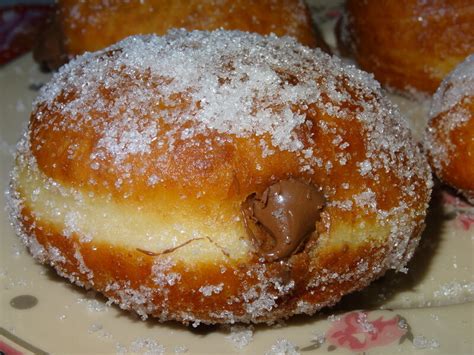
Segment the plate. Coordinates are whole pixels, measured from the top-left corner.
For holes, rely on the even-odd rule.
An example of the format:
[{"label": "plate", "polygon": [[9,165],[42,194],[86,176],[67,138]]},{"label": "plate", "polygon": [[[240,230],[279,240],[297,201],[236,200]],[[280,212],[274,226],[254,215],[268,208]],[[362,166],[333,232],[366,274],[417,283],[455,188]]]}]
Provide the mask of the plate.
[{"label": "plate", "polygon": [[[400,353],[459,354],[474,354],[474,209],[449,191],[437,187],[434,194],[427,223],[427,228],[407,274],[390,273],[361,292],[346,296],[335,308],[327,309],[313,317],[299,316],[272,326],[186,326],[171,322],[162,324],[152,320],[145,321],[114,306],[108,306],[101,296],[74,286],[59,277],[50,269],[36,263],[14,235],[4,208],[0,209],[0,350],[7,354],[26,353],[159,353],[217,354],[232,353],[255,354],[338,353],[364,352],[386,354]],[[0,189],[7,190],[9,172],[14,160],[14,147],[27,123],[32,102],[40,85],[49,79],[49,75],[40,73],[28,54],[0,68]],[[419,138],[427,107],[425,98],[406,98],[390,95],[408,118]],[[332,28],[339,9],[339,2],[311,1],[311,8],[323,17],[318,20],[328,41],[333,44]],[[0,197],[0,206],[6,206],[3,193]]]}]

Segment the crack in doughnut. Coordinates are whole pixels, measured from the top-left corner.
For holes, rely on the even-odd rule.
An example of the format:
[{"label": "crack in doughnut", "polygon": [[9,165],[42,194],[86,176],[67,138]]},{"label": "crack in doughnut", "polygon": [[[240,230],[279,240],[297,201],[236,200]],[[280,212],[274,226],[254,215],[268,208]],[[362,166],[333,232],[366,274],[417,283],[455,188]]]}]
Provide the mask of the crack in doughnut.
[{"label": "crack in doughnut", "polygon": [[194,241],[201,240],[205,239],[203,238],[193,238],[175,247],[166,249],[158,253],[146,250],[144,250],[140,248],[136,248],[136,250],[149,256],[158,256],[171,253],[177,250],[178,249],[183,247]]}]

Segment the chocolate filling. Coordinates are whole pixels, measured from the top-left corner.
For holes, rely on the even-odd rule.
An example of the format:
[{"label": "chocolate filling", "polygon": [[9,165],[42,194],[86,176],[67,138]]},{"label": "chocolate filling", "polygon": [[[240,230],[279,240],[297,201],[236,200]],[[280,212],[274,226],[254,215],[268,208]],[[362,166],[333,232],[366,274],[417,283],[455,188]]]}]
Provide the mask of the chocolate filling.
[{"label": "chocolate filling", "polygon": [[242,205],[245,226],[256,248],[258,254],[267,261],[274,261],[288,257],[294,254],[316,228],[316,223],[320,218],[320,214],[325,202],[324,196],[318,188],[313,185],[291,178],[287,180],[282,180],[268,187],[263,193],[250,195]]}]

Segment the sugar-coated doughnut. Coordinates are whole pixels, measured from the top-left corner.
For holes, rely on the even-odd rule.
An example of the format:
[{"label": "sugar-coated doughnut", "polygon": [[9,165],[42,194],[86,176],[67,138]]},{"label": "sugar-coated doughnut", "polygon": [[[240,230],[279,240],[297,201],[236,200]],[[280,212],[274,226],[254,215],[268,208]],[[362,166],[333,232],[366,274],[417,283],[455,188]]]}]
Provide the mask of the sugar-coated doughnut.
[{"label": "sugar-coated doughnut", "polygon": [[433,97],[431,106],[430,115],[425,141],[430,163],[436,175],[444,182],[459,190],[470,202],[474,204],[474,54],[469,56],[466,60],[456,67],[454,71],[445,78]]},{"label": "sugar-coated doughnut", "polygon": [[75,0],[58,0],[57,11],[38,42],[34,52],[36,60],[44,64],[51,69],[55,69],[72,57],[88,51],[94,51],[102,49],[130,35],[155,33],[163,36],[170,28],[184,28],[188,30],[212,30],[219,29],[249,31],[264,34],[288,35],[294,37],[307,46],[329,49],[313,25],[308,7],[303,0],[159,0],[137,1],[120,0],[111,2],[102,0],[91,0],[79,2]]},{"label": "sugar-coated doughnut", "polygon": [[133,36],[99,52],[84,54],[61,68],[39,94],[28,129],[19,145],[9,196],[11,215],[19,235],[37,260],[53,266],[59,274],[79,285],[99,291],[120,307],[165,320],[200,323],[269,322],[301,313],[311,314],[324,306],[336,303],[344,294],[362,288],[389,269],[404,271],[422,232],[431,188],[430,169],[396,108],[381,93],[379,84],[369,75],[318,50],[303,46],[292,39],[230,31],[201,32],[178,30],[163,36]]},{"label": "sugar-coated doughnut", "polygon": [[337,27],[338,46],[342,54],[353,57],[362,69],[372,72],[382,84],[398,91],[409,91],[414,90],[433,94],[443,78],[470,54],[474,52],[474,3],[470,0],[364,0],[347,0],[344,13]]}]

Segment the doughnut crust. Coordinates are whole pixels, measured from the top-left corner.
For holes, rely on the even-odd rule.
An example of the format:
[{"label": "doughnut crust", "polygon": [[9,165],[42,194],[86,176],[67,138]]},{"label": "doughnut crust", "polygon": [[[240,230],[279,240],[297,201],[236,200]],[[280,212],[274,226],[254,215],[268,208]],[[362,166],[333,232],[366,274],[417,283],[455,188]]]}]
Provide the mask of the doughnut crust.
[{"label": "doughnut crust", "polygon": [[353,57],[362,69],[374,73],[376,79],[384,85],[399,91],[416,90],[433,94],[445,76],[468,55],[474,52],[474,3],[469,0],[432,1],[412,0],[369,0],[365,1],[347,0],[345,8],[345,12],[338,25],[337,37],[339,49],[343,55]]},{"label": "doughnut crust", "polygon": [[[200,323],[269,322],[301,313],[312,314],[322,307],[336,303],[344,294],[362,288],[391,268],[404,271],[422,232],[431,186],[429,167],[397,110],[381,94],[379,85],[368,74],[343,64],[337,58],[303,46],[292,39],[230,31],[188,32],[179,30],[163,36],[133,36],[104,50],[80,56],[60,69],[49,84],[44,86],[35,104],[29,127],[19,145],[10,191],[10,211],[18,233],[35,258],[51,266],[74,283],[97,290],[124,309],[166,320]],[[268,187],[282,181],[309,184],[325,198],[318,202],[321,212],[306,240],[288,256],[267,260],[248,234],[243,206],[251,194],[261,195]]]},{"label": "doughnut crust", "polygon": [[474,204],[474,55],[470,55],[466,60],[456,67],[454,71],[445,78],[433,97],[432,102],[429,121],[425,141],[430,163],[436,175],[444,182],[460,191],[470,202]]},{"label": "doughnut crust", "polygon": [[106,47],[130,35],[155,33],[162,36],[171,28],[184,28],[188,30],[213,30],[217,29],[238,30],[266,34],[274,33],[279,36],[287,35],[292,36],[305,45],[312,47],[320,47],[327,51],[328,47],[313,26],[309,10],[303,0],[149,0],[145,2],[118,0],[111,1],[95,0],[84,1],[60,0],[57,5],[57,12],[35,51],[35,58],[40,62],[45,62],[51,69],[55,69],[70,58],[88,51],[95,51]]}]

